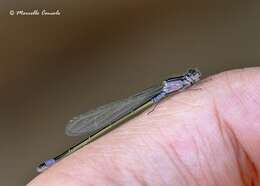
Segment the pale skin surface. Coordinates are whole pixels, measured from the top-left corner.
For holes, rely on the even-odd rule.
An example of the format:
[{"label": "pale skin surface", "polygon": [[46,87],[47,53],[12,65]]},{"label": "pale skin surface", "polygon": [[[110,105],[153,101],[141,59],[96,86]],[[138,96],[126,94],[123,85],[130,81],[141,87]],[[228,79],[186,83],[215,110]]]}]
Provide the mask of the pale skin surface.
[{"label": "pale skin surface", "polygon": [[153,112],[147,115],[149,109],[120,127],[61,161],[42,174],[37,177],[29,183],[30,186],[53,185],[79,186],[84,185],[124,185],[128,186],[139,185],[157,185],[192,186],[202,185],[209,186],[218,185],[222,186],[259,185],[260,157],[260,67],[228,71],[212,76],[186,91],[174,96],[170,96],[159,104]]}]

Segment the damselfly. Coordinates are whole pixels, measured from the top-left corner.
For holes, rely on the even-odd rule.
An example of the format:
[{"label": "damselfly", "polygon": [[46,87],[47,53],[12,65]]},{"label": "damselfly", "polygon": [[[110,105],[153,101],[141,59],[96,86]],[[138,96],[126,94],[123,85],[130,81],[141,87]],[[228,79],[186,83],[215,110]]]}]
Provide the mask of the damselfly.
[{"label": "damselfly", "polygon": [[163,81],[163,83],[157,86],[152,87],[147,89],[127,98],[104,105],[99,107],[94,110],[81,114],[78,116],[73,118],[67,125],[65,129],[65,133],[69,136],[77,136],[85,134],[86,135],[86,139],[78,144],[70,148],[61,154],[51,159],[45,161],[38,166],[37,169],[38,172],[42,172],[54,164],[61,159],[67,156],[72,153],[101,136],[136,114],[139,113],[146,108],[154,104],[156,104],[165,97],[170,94],[179,92],[191,86],[200,79],[201,75],[200,71],[197,69],[190,69],[184,74],[180,76],[175,77],[171,77]]}]

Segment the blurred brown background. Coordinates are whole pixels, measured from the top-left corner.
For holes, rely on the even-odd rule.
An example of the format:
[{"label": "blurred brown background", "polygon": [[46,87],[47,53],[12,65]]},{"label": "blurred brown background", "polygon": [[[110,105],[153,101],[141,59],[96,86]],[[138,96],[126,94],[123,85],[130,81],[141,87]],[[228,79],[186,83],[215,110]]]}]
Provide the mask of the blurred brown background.
[{"label": "blurred brown background", "polygon": [[[64,136],[64,127],[66,123],[72,116],[113,100],[125,97],[162,80],[170,75],[184,72],[188,67],[198,67],[206,75],[229,69],[260,65],[260,1],[224,1],[202,0],[194,1],[190,0],[178,1],[171,0],[155,1],[146,0],[104,1],[100,0],[92,1],[40,1],[14,1],[2,2],[0,9],[0,17],[1,21],[0,30],[0,118],[1,132],[0,143],[1,149],[0,158],[0,185],[23,185],[37,175],[35,168],[42,160],[53,157],[81,139]],[[57,9],[61,11],[61,16],[9,16],[9,10],[20,10],[31,11],[35,9],[52,11]]]}]

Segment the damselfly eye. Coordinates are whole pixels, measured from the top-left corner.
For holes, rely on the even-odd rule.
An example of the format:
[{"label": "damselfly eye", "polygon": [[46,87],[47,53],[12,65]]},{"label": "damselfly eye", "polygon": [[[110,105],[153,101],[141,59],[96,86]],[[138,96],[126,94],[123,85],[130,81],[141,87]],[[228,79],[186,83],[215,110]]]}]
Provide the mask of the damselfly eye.
[{"label": "damselfly eye", "polygon": [[190,69],[189,68],[188,73],[193,74],[197,73],[196,72],[196,70],[194,69]]},{"label": "damselfly eye", "polygon": [[194,69],[190,69],[189,71],[188,69],[188,74],[191,76],[193,76],[201,72],[197,71],[199,70]]},{"label": "damselfly eye", "polygon": [[189,69],[187,73],[187,76],[194,80],[194,81],[198,81],[200,79],[201,75],[200,71],[197,69]]}]

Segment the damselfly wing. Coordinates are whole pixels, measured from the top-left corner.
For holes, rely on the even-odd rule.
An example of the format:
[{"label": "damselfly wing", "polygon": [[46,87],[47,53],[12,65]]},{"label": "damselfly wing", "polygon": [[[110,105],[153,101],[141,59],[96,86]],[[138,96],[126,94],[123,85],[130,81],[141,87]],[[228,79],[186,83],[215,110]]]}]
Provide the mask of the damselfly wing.
[{"label": "damselfly wing", "polygon": [[105,105],[99,107],[95,109],[79,115],[73,118],[67,125],[65,129],[65,133],[69,136],[74,136],[85,135],[89,137],[101,130],[110,124],[129,114],[137,108],[144,104],[160,93],[162,89],[162,85],[158,85],[160,86],[155,86],[147,89],[127,98],[109,103]]}]

